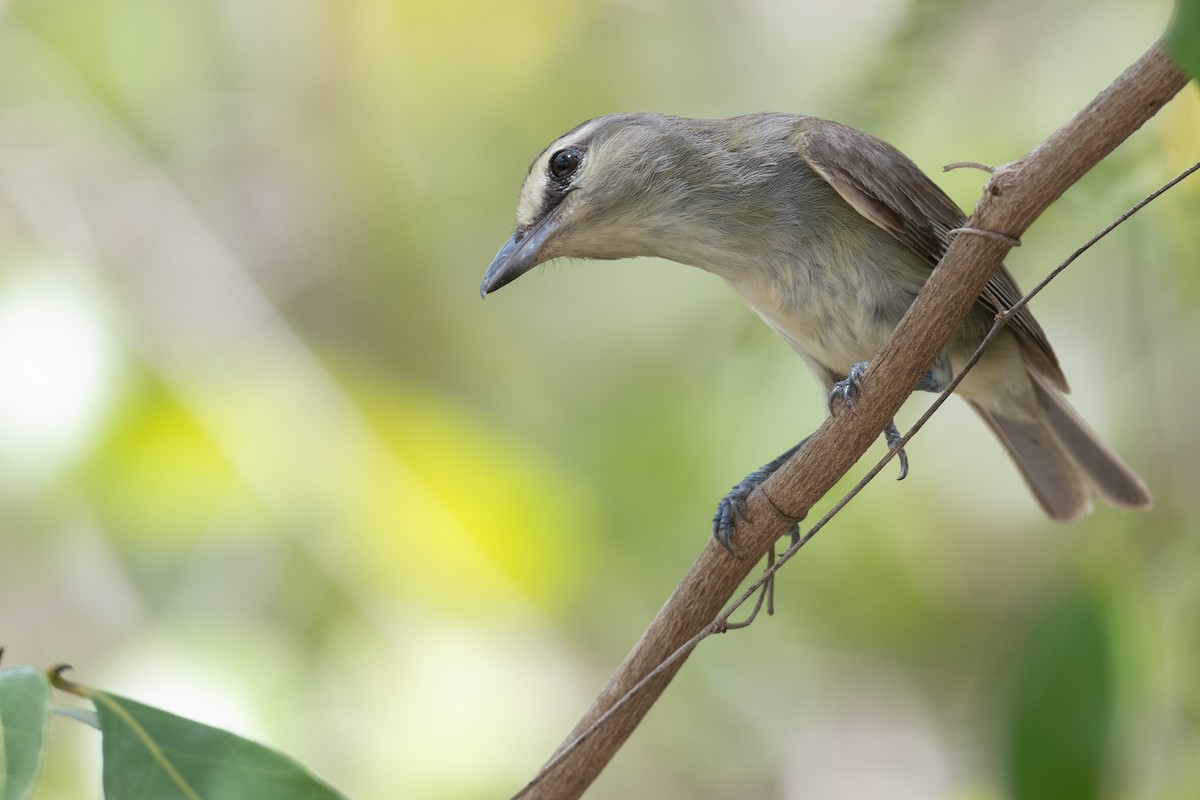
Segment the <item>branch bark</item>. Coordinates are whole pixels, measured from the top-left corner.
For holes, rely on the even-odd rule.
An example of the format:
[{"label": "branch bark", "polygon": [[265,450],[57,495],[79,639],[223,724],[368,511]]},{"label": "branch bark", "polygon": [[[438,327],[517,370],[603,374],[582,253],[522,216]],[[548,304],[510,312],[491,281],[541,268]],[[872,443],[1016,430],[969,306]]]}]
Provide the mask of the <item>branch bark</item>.
[{"label": "branch bark", "polygon": [[[828,418],[798,453],[749,498],[736,534],[737,559],[710,541],[626,658],[544,769],[516,796],[536,800],[579,798],[646,714],[695,646],[694,637],[712,623],[749,573],[794,520],[799,519],[853,466],[892,418],[958,326],[1011,246],[1004,237],[1016,240],[1043,211],[1084,174],[1148,120],[1188,82],[1158,41],[1094,100],[1025,156],[992,172],[967,227],[1004,236],[958,234],[943,259],[871,365],[852,412]],[[636,685],[683,646],[688,651],[639,690],[579,744],[571,744]]]}]

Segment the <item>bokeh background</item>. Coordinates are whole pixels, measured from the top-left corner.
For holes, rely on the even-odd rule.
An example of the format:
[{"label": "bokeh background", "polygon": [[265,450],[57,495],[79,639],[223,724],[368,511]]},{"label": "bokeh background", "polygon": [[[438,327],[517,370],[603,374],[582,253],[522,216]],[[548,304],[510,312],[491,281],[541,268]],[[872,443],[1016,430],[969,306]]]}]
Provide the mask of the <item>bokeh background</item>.
[{"label": "bokeh background", "polygon": [[[293,754],[353,798],[493,799],[519,789],[567,732],[705,542],[714,501],[737,479],[817,426],[824,413],[819,391],[799,360],[717,280],[691,268],[651,261],[549,265],[482,303],[477,281],[511,228],[524,169],[547,142],[585,118],[624,109],[719,117],[772,108],[832,117],[882,135],[906,151],[967,208],[979,194],[981,172],[940,173],[948,161],[1007,162],[1032,147],[1146,50],[1168,23],[1170,0],[844,0],[838,3],[773,0],[255,0],[12,0],[0,3],[0,637],[7,664],[71,662],[74,678],[249,735]],[[593,798],[812,798],[1195,797],[1200,790],[1200,424],[1200,179],[1192,178],[1095,247],[1033,305],[1063,359],[1078,408],[1147,479],[1157,500],[1150,514],[1100,509],[1071,527],[1045,522],[985,428],[953,401],[910,446],[911,478],[879,480],[782,573],[775,617],[704,644],[589,795]],[[1199,157],[1200,100],[1193,84],[1031,228],[1009,265],[1027,287],[1105,223]],[[56,721],[41,799],[99,797],[97,735],[73,721]],[[928,400],[914,397],[900,421],[911,421]]]}]

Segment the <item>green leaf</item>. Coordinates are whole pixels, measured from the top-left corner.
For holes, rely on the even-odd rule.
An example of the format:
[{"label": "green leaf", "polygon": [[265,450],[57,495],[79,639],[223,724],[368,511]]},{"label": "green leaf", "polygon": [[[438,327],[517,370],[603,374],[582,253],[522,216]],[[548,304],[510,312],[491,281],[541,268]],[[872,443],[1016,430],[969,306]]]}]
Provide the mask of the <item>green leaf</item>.
[{"label": "green leaf", "polygon": [[234,734],[105,692],[87,690],[99,714],[103,743],[103,786],[106,800],[345,800],[344,796],[310,773],[295,760]]},{"label": "green leaf", "polygon": [[1100,796],[1110,751],[1113,697],[1113,683],[1110,643],[1103,611],[1095,597],[1080,593],[1058,601],[1029,633],[1018,656],[1008,714],[1007,758],[1012,797],[1022,800],[1091,800]]},{"label": "green leaf", "polygon": [[31,796],[39,775],[45,746],[50,694],[49,681],[43,672],[33,667],[19,667],[0,669],[0,732],[3,742],[0,752],[0,800],[20,800]]},{"label": "green leaf", "polygon": [[68,718],[76,720],[76,721],[98,730],[100,729],[99,719],[98,715],[93,709],[70,706],[60,706],[56,705],[51,708],[52,713]]},{"label": "green leaf", "polygon": [[1166,34],[1166,46],[1172,57],[1185,73],[1193,79],[1200,77],[1200,0],[1177,0],[1174,14]]}]

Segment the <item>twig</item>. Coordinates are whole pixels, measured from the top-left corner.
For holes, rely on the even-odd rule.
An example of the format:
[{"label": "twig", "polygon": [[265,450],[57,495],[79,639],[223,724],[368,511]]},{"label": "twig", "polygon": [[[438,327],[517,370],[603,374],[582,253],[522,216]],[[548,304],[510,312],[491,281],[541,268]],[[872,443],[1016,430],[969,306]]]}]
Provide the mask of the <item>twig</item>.
[{"label": "twig", "polygon": [[948,172],[960,169],[976,169],[990,174],[994,172],[994,167],[980,162],[968,161],[951,162],[943,166],[943,172]]}]

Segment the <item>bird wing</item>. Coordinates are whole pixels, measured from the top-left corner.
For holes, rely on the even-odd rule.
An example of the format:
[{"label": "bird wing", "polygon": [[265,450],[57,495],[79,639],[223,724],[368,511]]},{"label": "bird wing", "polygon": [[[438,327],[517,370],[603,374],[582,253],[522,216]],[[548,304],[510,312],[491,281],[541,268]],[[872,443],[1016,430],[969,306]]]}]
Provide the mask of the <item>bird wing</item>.
[{"label": "bird wing", "polygon": [[[931,271],[948,248],[948,232],[965,224],[966,217],[953,201],[908,158],[886,142],[841,124],[817,118],[805,118],[800,125],[801,150],[808,165],[863,216],[893,235],[928,263]],[[1043,330],[1026,304],[1008,324],[1016,333],[1022,351],[1032,369],[1062,391],[1069,391],[1066,380]],[[978,302],[992,315],[1009,310],[1023,295],[1007,268],[1001,265],[991,277]]]}]

